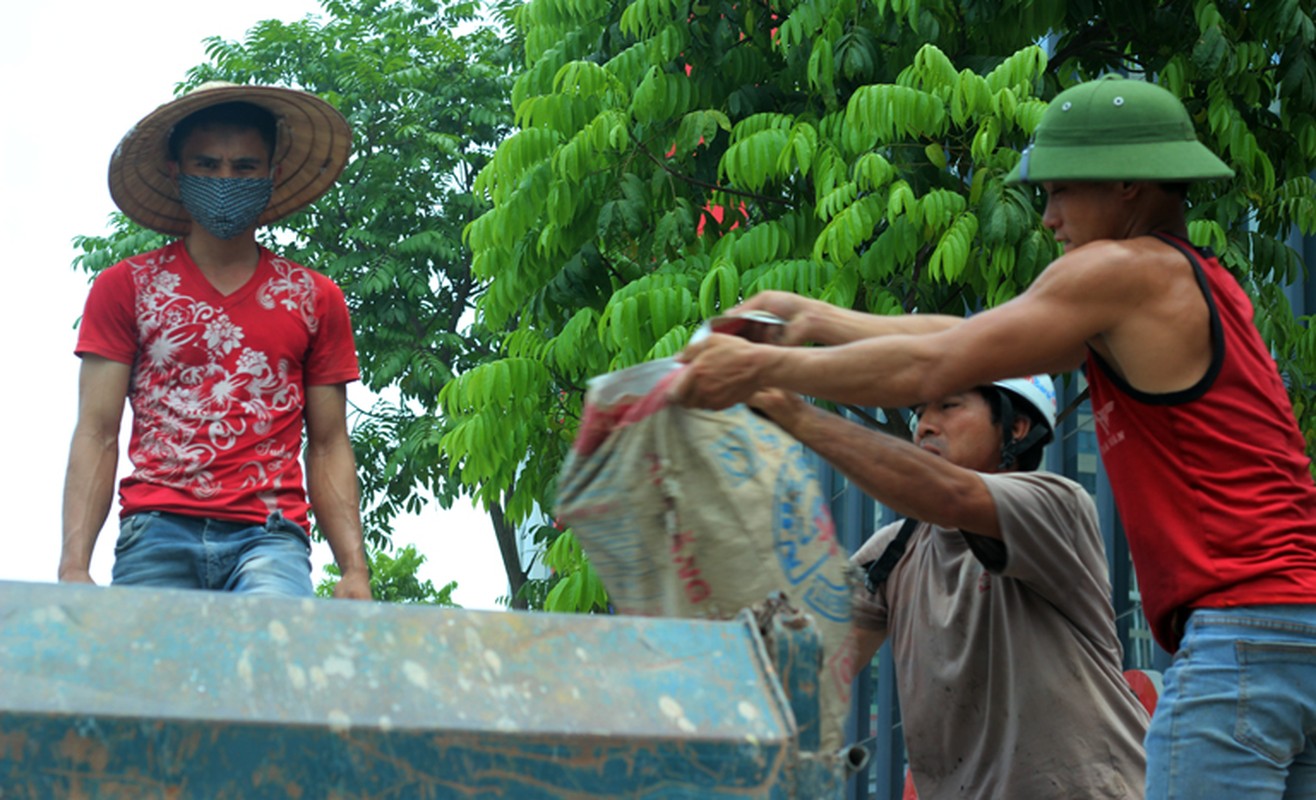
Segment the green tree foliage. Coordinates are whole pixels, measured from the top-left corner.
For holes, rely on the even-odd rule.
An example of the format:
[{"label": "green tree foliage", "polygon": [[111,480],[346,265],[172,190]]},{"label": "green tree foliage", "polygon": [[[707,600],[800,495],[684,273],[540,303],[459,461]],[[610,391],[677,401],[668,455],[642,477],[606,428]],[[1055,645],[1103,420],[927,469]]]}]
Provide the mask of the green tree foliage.
[{"label": "green tree foliage", "polygon": [[717,0],[529,0],[515,15],[526,58],[511,93],[518,129],[501,144],[474,184],[493,206],[466,229],[474,274],[489,284],[478,305],[481,322],[501,333],[501,357],[455,377],[440,395],[451,425],[441,441],[455,474],[485,502],[502,504],[515,519],[552,498],[554,477],[578,423],[585,383],[591,376],[679,351],[698,322],[763,289],[788,289],[879,314],[916,310],[962,313],[1008,301],[1058,254],[1040,221],[1035,193],[1002,183],[1053,94],[1068,85],[1113,70],[1153,76],[1184,99],[1205,141],[1238,171],[1235,182],[1192,190],[1192,236],[1215,247],[1256,298],[1261,327],[1274,345],[1310,441],[1316,428],[1308,387],[1316,376],[1316,334],[1287,307],[1279,285],[1297,276],[1301,262],[1285,241],[1293,229],[1316,232],[1312,171],[1316,164],[1316,33],[1312,0],[1252,3],[1170,0],[779,0],[763,3]]},{"label": "green tree foliage", "polygon": [[[437,590],[431,581],[418,579],[417,572],[426,560],[425,556],[417,552],[414,545],[408,545],[393,556],[381,550],[374,551],[370,555],[372,597],[376,600],[396,603],[432,605],[448,607],[459,607],[450,597],[457,584],[454,580]],[[336,565],[330,564],[323,567],[327,576],[316,587],[316,595],[323,598],[331,597],[341,575]]]},{"label": "green tree foliage", "polygon": [[543,608],[548,611],[571,612],[575,611],[602,612],[608,609],[607,593],[600,579],[574,536],[568,535],[557,535],[549,538],[544,558],[545,564],[553,570],[556,579],[548,584],[548,592],[542,603]]},{"label": "green tree foliage", "polygon": [[[353,318],[364,383],[387,400],[353,415],[353,436],[368,513],[365,520],[368,541],[376,550],[388,546],[390,522],[400,513],[418,511],[431,497],[448,507],[460,492],[437,445],[444,432],[443,418],[435,412],[440,389],[454,374],[490,357],[489,339],[472,326],[471,310],[482,285],[472,273],[460,232],[488,206],[472,192],[472,183],[512,124],[509,105],[510,67],[519,46],[476,17],[480,5],[460,0],[326,0],[327,19],[315,14],[297,22],[266,21],[253,26],[242,41],[207,40],[208,63],[190,70],[179,91],[212,79],[299,87],[327,99],[344,113],[354,130],[353,157],[336,186],[311,207],[260,232],[265,244],[332,276],[344,290]],[[78,238],[80,267],[94,273],[123,258],[164,244],[167,238],[141,229],[116,214],[110,236]],[[512,545],[509,578],[525,582]],[[513,531],[505,525],[501,537],[511,540]]]}]

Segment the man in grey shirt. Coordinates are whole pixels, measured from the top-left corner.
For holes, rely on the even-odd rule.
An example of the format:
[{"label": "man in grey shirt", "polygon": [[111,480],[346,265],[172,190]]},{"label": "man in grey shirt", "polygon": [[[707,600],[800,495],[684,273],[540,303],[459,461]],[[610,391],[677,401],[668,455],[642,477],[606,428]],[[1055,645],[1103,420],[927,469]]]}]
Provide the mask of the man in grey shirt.
[{"label": "man in grey shirt", "polygon": [[1142,798],[1145,766],[1142,741],[1149,718],[1122,675],[1122,651],[1115,629],[1104,550],[1092,500],[1081,486],[1063,477],[1035,470],[1054,428],[1055,394],[1049,377],[1035,376],[984,386],[919,406],[914,443],[864,428],[777,389],[760,391],[750,401],[884,505],[919,522],[909,526],[905,541],[890,549],[904,525],[898,522],[878,530],[854,556],[855,563],[868,565],[869,588],[859,590],[855,609],[860,665],[868,662],[886,639],[891,639],[909,764],[921,800],[944,798]]}]

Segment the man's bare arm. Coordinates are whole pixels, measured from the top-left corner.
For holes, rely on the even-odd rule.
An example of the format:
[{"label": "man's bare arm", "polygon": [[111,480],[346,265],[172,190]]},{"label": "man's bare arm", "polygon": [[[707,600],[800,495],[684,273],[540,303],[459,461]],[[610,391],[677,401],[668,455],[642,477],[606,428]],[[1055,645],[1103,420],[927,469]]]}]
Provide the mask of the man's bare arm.
[{"label": "man's bare arm", "polygon": [[994,499],[979,475],[903,440],[865,427],[808,403],[798,396],[779,390],[764,390],[750,399],[750,404],[761,410],[799,441],[818,454],[853,482],[866,494],[902,516],[911,517],[946,528],[963,530],[994,538],[1001,538],[1000,527]]},{"label": "man's bare arm", "polygon": [[62,546],[57,578],[63,582],[93,582],[89,570],[95,543],[111,509],[119,446],[118,436],[131,373],[131,366],[92,355],[84,355],[80,369],[78,414],[70,449],[63,496]]},{"label": "man's bare arm", "polygon": [[686,349],[681,358],[690,364],[673,382],[670,394],[685,405],[720,409],[746,400],[759,388],[776,387],[836,401],[888,407],[906,406],[1008,377],[1068,371],[1083,361],[1085,345],[1123,323],[1142,287],[1138,266],[1119,263],[1103,248],[1082,248],[1055,262],[1024,294],[997,308],[982,312],[940,332],[921,335],[887,335],[838,346],[805,349],[757,345],[727,336],[712,336]]},{"label": "man's bare arm", "polygon": [[334,592],[336,598],[371,599],[368,562],[365,554],[360,514],[360,496],[354,456],[346,426],[346,388],[343,384],[307,386],[305,414],[307,430],[307,485],[309,498],[318,524],[330,546],[342,576]]},{"label": "man's bare arm", "polygon": [[853,629],[855,633],[855,663],[863,666],[869,665],[887,638],[886,632],[873,631],[856,625]]},{"label": "man's bare arm", "polygon": [[[980,476],[900,439],[864,427],[803,401],[798,395],[771,388],[758,393],[749,401],[855,483],[862,491],[902,515],[949,528],[958,528],[997,538],[1001,536],[995,502]],[[887,638],[887,630],[873,630],[857,625],[855,631],[856,664],[868,664]]]},{"label": "man's bare arm", "polygon": [[822,301],[786,292],[772,290],[753,295],[734,311],[760,310],[770,312],[788,321],[782,339],[774,344],[793,345],[808,343],[835,345],[872,337],[903,334],[927,334],[949,329],[963,322],[963,318],[947,315],[927,314],[876,315],[838,307]]}]

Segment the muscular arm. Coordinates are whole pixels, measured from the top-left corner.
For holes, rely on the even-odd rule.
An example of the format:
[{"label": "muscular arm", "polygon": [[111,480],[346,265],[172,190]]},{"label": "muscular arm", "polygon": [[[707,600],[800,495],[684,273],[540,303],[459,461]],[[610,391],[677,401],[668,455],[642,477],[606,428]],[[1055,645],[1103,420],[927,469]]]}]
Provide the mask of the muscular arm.
[{"label": "muscular arm", "polygon": [[93,355],[84,355],[80,369],[78,414],[70,449],[63,500],[62,548],[57,578],[63,582],[92,582],[89,569],[95,542],[111,508],[118,453],[118,437],[132,366]]},{"label": "muscular arm", "polygon": [[995,501],[979,475],[901,439],[869,429],[805,402],[800,397],[776,390],[768,390],[754,395],[749,403],[762,410],[795,438],[821,456],[867,494],[902,516],[911,517],[946,528],[958,529],[998,539],[1001,535]]},{"label": "muscular arm", "polygon": [[964,318],[947,315],[918,313],[895,315],[876,315],[830,306],[835,311],[821,318],[809,318],[803,330],[808,331],[808,341],[829,345],[844,344],[869,338],[892,335],[917,335],[937,333],[951,329],[963,323]]},{"label": "muscular arm", "polygon": [[[996,504],[982,479],[975,472],[957,466],[906,441],[864,427],[808,403],[796,395],[772,388],[756,393],[748,402],[761,410],[802,443],[819,454],[866,493],[899,514],[947,528],[956,528],[998,539],[1002,537]],[[855,625],[856,664],[869,664],[888,635],[884,623],[880,631]]]},{"label": "muscular arm", "polygon": [[776,387],[837,401],[888,407],[908,406],[1002,378],[1072,370],[1082,361],[1086,343],[1103,338],[1134,314],[1144,293],[1142,264],[1121,262],[1122,244],[1108,242],[1071,252],[1048,268],[1029,290],[1012,301],[934,333],[886,335],[832,347],[802,349],[757,345],[726,336],[713,336],[688,348],[681,356],[690,366],[673,382],[672,396],[687,405],[720,409],[745,400],[759,388]]},{"label": "muscular arm", "polygon": [[307,386],[305,413],[307,432],[306,462],[308,495],[318,523],[331,549],[343,577],[335,589],[335,596],[356,599],[370,599],[369,571],[365,553],[360,515],[359,489],[354,456],[346,425],[346,388],[343,384]]},{"label": "muscular arm", "polygon": [[964,321],[961,317],[932,314],[877,315],[841,308],[819,300],[779,291],[766,291],[753,296],[735,310],[737,311],[760,310],[775,314],[788,322],[784,336],[778,344],[793,345],[811,342],[828,345],[837,345],[872,337],[902,334],[920,334],[935,333],[952,328]]}]

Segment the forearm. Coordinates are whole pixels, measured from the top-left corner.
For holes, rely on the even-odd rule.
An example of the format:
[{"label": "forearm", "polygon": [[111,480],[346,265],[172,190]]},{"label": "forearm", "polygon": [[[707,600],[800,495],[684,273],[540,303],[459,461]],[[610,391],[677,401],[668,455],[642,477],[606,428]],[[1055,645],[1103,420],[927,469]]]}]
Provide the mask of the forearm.
[{"label": "forearm", "polygon": [[760,387],[775,387],[822,399],[845,403],[892,408],[911,406],[951,390],[929,393],[924,384],[929,375],[929,366],[920,355],[925,339],[918,336],[887,335],[879,338],[868,338],[839,346],[812,348],[770,348],[764,345],[756,354],[761,365],[756,383]]},{"label": "forearm", "polygon": [[972,471],[961,468],[904,440],[866,428],[815,406],[809,405],[782,425],[792,436],[817,453],[865,493],[901,516],[914,518],[948,528],[959,528],[990,536],[996,535],[999,528],[990,494],[980,477]]},{"label": "forearm", "polygon": [[946,326],[937,332],[886,334],[832,346],[804,348],[752,343],[740,337],[713,334],[685,347],[678,360],[688,365],[669,385],[668,397],[684,406],[720,409],[745,401],[760,389],[778,388],[836,402],[892,408],[909,406],[990,383],[995,379],[1069,370],[1082,360],[1086,332],[1064,329],[1060,313],[1040,302],[1020,303],[1016,300],[1011,312],[1003,306],[951,325],[947,317],[924,319],[923,324]]},{"label": "forearm", "polygon": [[344,577],[350,574],[368,574],[367,558],[365,554],[360,513],[360,495],[353,454],[349,442],[324,445],[310,444],[307,453],[307,482],[309,498],[318,524]]},{"label": "forearm", "polygon": [[876,315],[819,303],[802,313],[798,322],[801,341],[809,341],[826,345],[840,345],[869,338],[893,335],[920,335],[948,330],[963,322],[962,318],[948,315],[922,314]]},{"label": "forearm", "polygon": [[857,626],[854,626],[855,634],[856,662],[861,669],[869,665],[887,638],[887,633],[871,630]]},{"label": "forearm", "polygon": [[61,579],[72,573],[86,573],[89,569],[96,540],[109,514],[113,499],[114,480],[117,468],[118,446],[117,435],[91,433],[80,427],[75,431],[71,445],[63,496],[62,544],[58,575]]},{"label": "forearm", "polygon": [[938,332],[954,327],[964,320],[959,317],[931,314],[876,315],[835,306],[824,301],[787,292],[769,290],[755,294],[734,310],[738,312],[758,311],[770,313],[787,321],[787,326],[780,336],[773,339],[774,343],[785,345],[811,343],[837,345],[872,337],[899,334],[924,334]]}]

